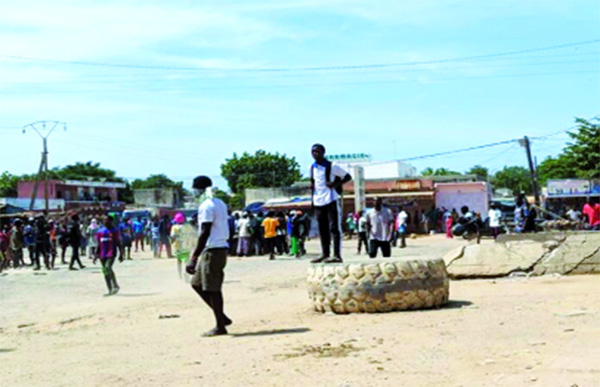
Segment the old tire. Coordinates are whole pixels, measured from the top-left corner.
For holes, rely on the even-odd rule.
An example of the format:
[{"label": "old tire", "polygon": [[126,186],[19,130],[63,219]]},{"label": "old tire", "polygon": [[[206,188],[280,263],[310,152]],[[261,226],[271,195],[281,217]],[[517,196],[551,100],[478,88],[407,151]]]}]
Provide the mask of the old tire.
[{"label": "old tire", "polygon": [[308,291],[315,310],[319,312],[332,312],[340,314],[351,313],[371,313],[421,309],[439,307],[448,302],[449,292],[449,281],[444,262],[441,258],[433,260],[401,260],[367,263],[317,264],[311,265],[308,271]]}]

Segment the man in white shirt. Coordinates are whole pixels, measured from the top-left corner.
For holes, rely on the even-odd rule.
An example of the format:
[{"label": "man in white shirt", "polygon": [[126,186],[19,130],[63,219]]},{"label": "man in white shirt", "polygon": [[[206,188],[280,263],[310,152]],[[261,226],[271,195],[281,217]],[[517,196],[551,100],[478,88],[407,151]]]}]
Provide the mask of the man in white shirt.
[{"label": "man in white shirt", "polygon": [[238,221],[239,237],[237,249],[237,256],[249,256],[250,248],[251,231],[250,220],[247,212],[244,212],[241,219]]},{"label": "man in white shirt", "polygon": [[[319,231],[322,250],[321,256],[312,260],[311,263],[337,263],[342,262],[341,253],[341,226],[339,205],[338,200],[342,191],[343,184],[351,180],[351,176],[342,168],[336,164],[333,164],[325,158],[325,147],[320,144],[314,144],[311,150],[315,163],[310,166],[309,175],[311,179],[312,203],[319,226]],[[330,249],[332,236],[333,234],[334,256],[331,258]]]},{"label": "man in white shirt", "polygon": [[502,211],[497,207],[499,207],[496,203],[492,203],[488,212],[488,220],[491,233],[495,240],[499,234],[500,224],[502,216]]},{"label": "man in white shirt", "polygon": [[399,212],[396,218],[396,229],[400,238],[400,248],[406,248],[406,236],[408,224],[407,225],[408,218],[408,214],[403,209],[401,205],[399,208]]},{"label": "man in white shirt", "polygon": [[383,257],[390,257],[391,253],[391,241],[394,224],[393,214],[389,208],[383,206],[382,199],[376,197],[375,208],[367,214],[367,228],[369,231],[369,254],[370,258],[376,258],[378,249],[381,249]]},{"label": "man in white shirt", "polygon": [[191,286],[213,311],[216,321],[216,327],[202,335],[207,337],[227,334],[226,327],[233,322],[226,316],[223,310],[223,296],[221,291],[224,278],[224,270],[227,259],[229,232],[227,204],[217,198],[213,198],[210,189],[212,182],[207,176],[197,176],[193,182],[194,195],[205,198],[199,206],[198,215],[199,236],[196,247],[186,267],[188,274],[192,275]]}]

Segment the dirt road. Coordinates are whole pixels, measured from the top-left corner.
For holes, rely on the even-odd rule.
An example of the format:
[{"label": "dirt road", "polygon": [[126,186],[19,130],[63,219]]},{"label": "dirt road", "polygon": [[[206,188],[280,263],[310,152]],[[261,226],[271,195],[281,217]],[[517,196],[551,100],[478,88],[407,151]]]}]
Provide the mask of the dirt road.
[{"label": "dirt road", "polygon": [[[0,279],[0,368],[2,386],[144,385],[149,386],[221,385],[230,386],[248,385],[265,386],[294,385],[358,386],[377,385],[444,386],[600,386],[600,277],[594,276],[519,278],[496,280],[452,281],[450,291],[451,304],[439,310],[363,315],[322,315],[311,311],[304,282],[309,259],[230,258],[225,285],[226,311],[234,321],[228,337],[200,338],[200,333],[213,325],[212,315],[186,284],[177,278],[175,261],[152,259],[147,252],[114,267],[122,289],[118,296],[102,297],[105,287],[99,267],[91,265],[79,272],[60,270],[35,274],[30,269],[11,271]],[[394,249],[395,258],[414,256],[438,256],[464,242],[435,236],[410,241],[407,250]],[[348,260],[367,260],[354,254],[354,243],[345,242],[345,255]],[[310,251],[317,252],[317,244],[311,241]]]}]

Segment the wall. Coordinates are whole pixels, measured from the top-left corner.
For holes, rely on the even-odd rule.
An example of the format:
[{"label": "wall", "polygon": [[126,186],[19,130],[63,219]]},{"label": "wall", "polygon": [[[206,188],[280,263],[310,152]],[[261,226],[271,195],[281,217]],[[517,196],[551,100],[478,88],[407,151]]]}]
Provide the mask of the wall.
[{"label": "wall", "polygon": [[481,213],[483,219],[487,218],[487,213],[489,209],[489,203],[491,199],[491,194],[489,186],[486,182],[464,182],[462,183],[441,183],[435,184],[436,196],[436,207],[440,208],[444,207],[448,209],[455,209],[460,212],[460,208],[465,205],[472,211]]},{"label": "wall", "polygon": [[[35,181],[18,181],[18,198],[28,198],[30,199],[34,189]],[[49,180],[48,183],[48,195],[50,199],[56,198],[56,185],[61,184],[61,181]],[[38,186],[37,199],[44,199],[44,184],[42,179]]]},{"label": "wall", "polygon": [[[0,204],[9,204],[13,206],[22,208],[29,211],[30,198],[0,198]],[[61,199],[49,199],[49,210],[59,210],[65,209],[65,201]],[[45,199],[38,199],[34,201],[34,210],[45,210]]]},{"label": "wall", "polygon": [[282,187],[260,188],[245,189],[245,201],[246,205],[256,202],[265,202],[272,199],[303,197],[310,196],[311,194],[309,183],[304,184],[298,184],[291,187]]}]

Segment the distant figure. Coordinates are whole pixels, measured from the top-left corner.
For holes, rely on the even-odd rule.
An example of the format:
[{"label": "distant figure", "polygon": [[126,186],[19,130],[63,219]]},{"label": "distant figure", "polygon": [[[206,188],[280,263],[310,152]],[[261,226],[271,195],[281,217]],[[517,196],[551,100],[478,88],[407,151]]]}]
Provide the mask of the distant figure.
[{"label": "distant figure", "polygon": [[277,229],[280,224],[273,211],[269,211],[266,217],[263,221],[262,224],[264,231],[264,241],[266,248],[270,260],[275,260],[275,249],[276,245]]},{"label": "distant figure", "polygon": [[492,203],[488,212],[488,220],[491,233],[495,240],[499,234],[501,220],[502,218],[502,213],[498,207],[500,207],[496,203]]},{"label": "distant figure", "polygon": [[453,216],[452,218],[452,213],[448,213],[446,216],[445,222],[446,236],[447,239],[452,239],[453,237],[452,233],[452,229],[454,221]]},{"label": "distant figure", "polygon": [[369,253],[369,248],[367,232],[368,232],[367,227],[367,219],[364,211],[360,211],[359,214],[358,227],[357,225],[358,235],[357,254],[361,255],[362,246],[364,246],[364,249],[367,254]]},{"label": "distant figure", "polygon": [[400,239],[400,248],[406,248],[406,238],[408,223],[408,215],[406,211],[404,211],[402,206],[399,207],[399,212],[396,218],[396,230]]},{"label": "distant figure", "polygon": [[71,260],[69,266],[69,270],[77,270],[74,266],[76,262],[81,270],[82,269],[85,268],[80,259],[80,249],[82,241],[82,236],[78,213],[71,216],[71,221],[67,228],[67,237],[68,243],[72,249],[72,253]]},{"label": "distant figure", "polygon": [[135,252],[138,252],[140,247],[141,247],[141,251],[144,251],[144,224],[138,216],[134,222],[133,222],[132,226],[135,244]]},{"label": "distant figure", "polygon": [[238,223],[238,236],[237,255],[241,257],[242,256],[250,256],[250,248],[252,232],[251,223],[248,212],[243,212],[241,218]]},{"label": "distant figure", "polygon": [[96,238],[96,234],[99,229],[100,228],[96,219],[92,219],[92,220],[86,231],[88,238],[89,257],[92,259],[96,258],[97,254],[97,248],[98,246]]},{"label": "distant figure", "polygon": [[[343,189],[343,185],[351,180],[351,176],[340,166],[332,163],[325,158],[325,147],[319,143],[312,146],[311,152],[315,161],[311,166],[309,170],[311,182],[312,202],[317,220],[319,225],[319,230],[322,254],[310,262],[315,263],[335,263],[342,262],[341,251],[341,231],[339,203],[338,200]],[[332,235],[333,241],[334,253],[332,258],[330,252]]]},{"label": "distant figure", "polygon": [[383,257],[387,258],[391,256],[391,241],[394,224],[393,214],[389,208],[383,206],[382,199],[378,197],[375,202],[375,208],[367,214],[367,228],[369,231],[369,254],[370,258],[376,258],[378,249],[381,249]]}]

